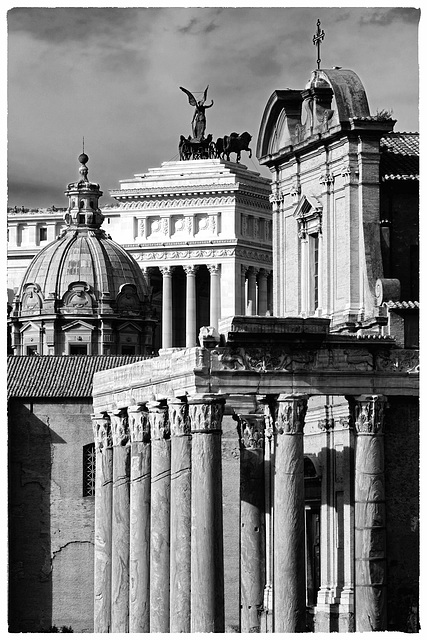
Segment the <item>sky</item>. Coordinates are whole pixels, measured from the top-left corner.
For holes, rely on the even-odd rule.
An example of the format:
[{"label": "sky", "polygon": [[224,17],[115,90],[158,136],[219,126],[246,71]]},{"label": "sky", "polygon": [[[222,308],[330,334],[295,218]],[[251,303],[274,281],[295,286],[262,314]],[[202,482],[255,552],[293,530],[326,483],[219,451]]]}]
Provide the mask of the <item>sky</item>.
[{"label": "sky", "polygon": [[243,152],[242,163],[268,177],[270,172],[259,164],[254,153],[263,111],[273,91],[286,88],[303,89],[317,65],[317,52],[313,40],[318,18],[325,33],[321,49],[321,67],[341,66],[357,72],[367,93],[371,114],[383,109],[392,110],[396,131],[419,131],[418,9],[409,5],[374,7],[322,6],[300,7],[218,6],[154,7],[84,7],[67,6],[20,7],[16,4],[7,13],[7,158],[8,206],[43,207],[68,205],[64,192],[68,182],[78,179],[78,157],[83,147],[89,158],[89,180],[99,182],[104,193],[99,205],[111,204],[110,190],[119,189],[119,182],[170,160],[178,160],[179,135],[190,135],[193,110],[180,85],[194,93],[203,91],[209,84],[208,101],[214,100],[214,106],[208,110],[206,134],[211,133],[215,139],[235,131],[251,133],[252,160]]}]

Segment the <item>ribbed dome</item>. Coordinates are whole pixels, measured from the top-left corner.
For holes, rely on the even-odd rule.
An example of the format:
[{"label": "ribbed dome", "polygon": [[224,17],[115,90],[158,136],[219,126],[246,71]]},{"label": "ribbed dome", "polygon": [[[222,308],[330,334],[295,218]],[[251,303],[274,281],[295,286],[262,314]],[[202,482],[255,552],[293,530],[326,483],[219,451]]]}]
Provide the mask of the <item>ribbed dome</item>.
[{"label": "ribbed dome", "polygon": [[49,244],[36,255],[26,271],[21,287],[21,293],[29,283],[38,285],[43,298],[52,298],[52,294],[58,300],[62,299],[72,283],[83,282],[89,285],[96,300],[100,300],[107,293],[112,301],[117,298],[121,286],[125,283],[135,285],[141,301],[148,292],[146,283],[140,268],[133,258],[118,244],[109,238],[102,229],[93,229],[81,228],[77,230],[70,228],[58,239]]}]

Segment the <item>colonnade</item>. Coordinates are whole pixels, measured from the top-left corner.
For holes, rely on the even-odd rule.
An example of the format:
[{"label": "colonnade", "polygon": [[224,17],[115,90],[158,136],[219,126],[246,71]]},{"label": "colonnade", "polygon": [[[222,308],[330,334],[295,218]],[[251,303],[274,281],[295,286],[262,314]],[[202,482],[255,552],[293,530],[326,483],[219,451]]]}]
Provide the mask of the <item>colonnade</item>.
[{"label": "colonnade", "polygon": [[[95,515],[95,632],[224,632],[224,590],[222,516],[221,429],[225,397],[207,395],[147,403],[93,416],[93,422],[97,455]],[[240,632],[304,632],[306,627],[304,484],[304,426],[308,397],[300,393],[258,398],[259,409],[253,414],[234,414],[239,433],[240,457]],[[377,396],[349,397],[350,419],[356,435],[354,478],[354,548],[355,576],[345,588],[354,591],[356,631],[386,630],[385,514],[383,422],[385,398]]]},{"label": "colonnade", "polygon": [[92,416],[96,451],[94,631],[99,633],[139,632],[224,632],[224,608],[222,530],[221,423],[225,399],[219,396],[204,395],[182,400],[176,397],[166,402],[152,401]]},{"label": "colonnade", "polygon": [[[236,265],[240,270],[241,275],[236,278],[239,284],[234,294],[235,302],[231,309],[222,309],[221,300],[221,289],[225,290],[230,287],[226,294],[225,298],[230,299],[230,291],[234,292],[235,283],[226,281],[222,276],[221,264],[207,264],[206,267],[209,272],[210,283],[209,306],[209,324],[218,330],[218,322],[223,312],[229,315],[258,315],[263,316],[272,311],[272,270],[250,266]],[[202,265],[183,265],[186,285],[185,292],[185,298],[182,302],[185,307],[185,348],[197,347],[198,328],[196,323],[198,306],[196,283],[197,273]],[[162,349],[174,347],[173,326],[174,311],[173,306],[173,278],[177,267],[172,265],[159,267],[162,277]]]}]

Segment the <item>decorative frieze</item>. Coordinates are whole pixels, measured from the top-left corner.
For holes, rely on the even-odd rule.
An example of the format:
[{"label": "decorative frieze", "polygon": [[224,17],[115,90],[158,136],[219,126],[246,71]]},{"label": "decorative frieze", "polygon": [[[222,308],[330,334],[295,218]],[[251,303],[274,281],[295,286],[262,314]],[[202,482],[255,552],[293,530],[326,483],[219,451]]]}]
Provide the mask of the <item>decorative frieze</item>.
[{"label": "decorative frieze", "polygon": [[160,251],[150,251],[144,252],[140,251],[132,252],[132,256],[139,262],[155,262],[175,260],[188,260],[215,259],[219,260],[222,258],[235,257],[247,260],[253,262],[259,262],[271,265],[272,260],[272,256],[271,252],[261,251],[260,250],[234,246],[226,249],[226,247],[201,249],[197,248],[179,249],[175,249]]},{"label": "decorative frieze", "polygon": [[[235,201],[234,195],[232,196],[197,198],[184,198],[158,199],[149,199],[139,200],[135,203],[128,202],[122,203],[120,208],[123,210],[129,210],[136,209],[140,210],[157,209],[165,209],[199,207],[207,207],[232,205]],[[259,205],[257,202],[257,208]]]}]

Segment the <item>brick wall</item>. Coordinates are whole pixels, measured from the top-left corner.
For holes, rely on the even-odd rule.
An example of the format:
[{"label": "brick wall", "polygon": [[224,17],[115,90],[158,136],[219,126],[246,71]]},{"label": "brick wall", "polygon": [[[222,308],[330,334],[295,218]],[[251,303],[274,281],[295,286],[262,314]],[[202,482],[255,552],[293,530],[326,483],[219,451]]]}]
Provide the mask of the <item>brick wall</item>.
[{"label": "brick wall", "polygon": [[33,632],[48,629],[51,625],[72,627],[74,632],[89,632],[93,630],[93,536],[94,498],[82,496],[83,446],[93,441],[90,417],[92,403],[69,400],[64,402],[41,402],[27,403],[12,401],[9,407],[9,556],[10,573],[9,594],[9,628],[11,632]]}]

